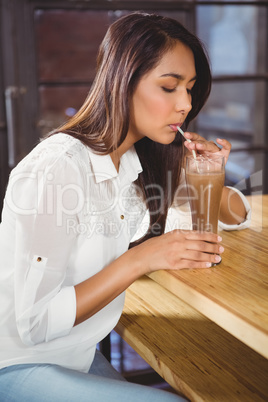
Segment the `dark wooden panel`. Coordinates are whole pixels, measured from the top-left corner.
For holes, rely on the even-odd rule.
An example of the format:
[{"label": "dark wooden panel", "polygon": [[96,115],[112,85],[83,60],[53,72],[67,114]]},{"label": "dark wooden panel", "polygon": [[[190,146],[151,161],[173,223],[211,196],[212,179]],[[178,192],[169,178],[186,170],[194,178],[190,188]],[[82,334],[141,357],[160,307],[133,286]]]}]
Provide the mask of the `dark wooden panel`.
[{"label": "dark wooden panel", "polygon": [[36,47],[37,54],[38,74],[38,82],[61,82],[76,81],[78,82],[91,81],[95,74],[96,57],[99,46],[109,25],[109,11],[75,10],[36,10],[35,15]]}]

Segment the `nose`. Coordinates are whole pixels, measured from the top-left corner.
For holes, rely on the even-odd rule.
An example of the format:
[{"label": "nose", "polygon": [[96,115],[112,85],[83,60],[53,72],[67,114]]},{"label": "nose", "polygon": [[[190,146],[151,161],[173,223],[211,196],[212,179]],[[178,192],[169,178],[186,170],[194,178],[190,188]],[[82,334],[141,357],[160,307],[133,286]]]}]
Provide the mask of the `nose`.
[{"label": "nose", "polygon": [[192,108],[192,99],[191,94],[188,93],[187,88],[179,93],[177,98],[175,108],[176,106],[176,112],[180,112],[184,114],[188,114]]}]

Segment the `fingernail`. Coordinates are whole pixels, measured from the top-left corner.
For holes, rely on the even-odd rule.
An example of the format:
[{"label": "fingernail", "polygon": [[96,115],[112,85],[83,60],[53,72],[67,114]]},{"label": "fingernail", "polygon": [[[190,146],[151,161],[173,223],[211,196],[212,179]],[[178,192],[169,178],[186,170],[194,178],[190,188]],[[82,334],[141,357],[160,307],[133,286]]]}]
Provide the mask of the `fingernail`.
[{"label": "fingernail", "polygon": [[207,262],[206,265],[206,267],[211,267],[213,265],[209,262]]},{"label": "fingernail", "polygon": [[220,262],[221,261],[221,257],[218,255],[216,255],[214,259],[216,262]]},{"label": "fingernail", "polygon": [[218,241],[222,241],[222,237],[218,236]]},{"label": "fingernail", "polygon": [[220,246],[219,251],[221,254],[224,250],[224,247],[222,246]]}]

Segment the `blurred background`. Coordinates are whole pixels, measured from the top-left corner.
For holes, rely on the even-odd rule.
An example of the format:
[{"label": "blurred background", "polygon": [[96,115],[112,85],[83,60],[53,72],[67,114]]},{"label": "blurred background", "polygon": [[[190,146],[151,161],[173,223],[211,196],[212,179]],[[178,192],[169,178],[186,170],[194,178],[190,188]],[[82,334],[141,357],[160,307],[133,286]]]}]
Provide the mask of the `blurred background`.
[{"label": "blurred background", "polygon": [[0,19],[0,205],[2,202],[10,169],[33,148],[39,138],[73,115],[84,100],[92,82],[95,72],[95,60],[99,45],[109,25],[118,18],[135,10],[170,16],[178,20],[199,36],[207,47],[213,74],[213,84],[211,96],[203,110],[190,128],[210,139],[222,137],[232,141],[233,147],[226,173],[226,183],[237,186],[246,194],[259,192],[268,193],[267,173],[268,129],[268,40],[267,20],[268,16],[268,1],[184,1],[168,0],[164,1],[150,0],[137,1],[49,0],[1,0]]},{"label": "blurred background", "polygon": [[[219,136],[232,141],[233,147],[226,171],[226,183],[236,186],[246,194],[268,193],[267,171],[268,137],[268,1],[208,1],[146,0],[138,1],[124,0],[0,0],[0,186],[0,203],[1,207],[10,170],[35,146],[39,138],[73,115],[84,101],[95,74],[95,61],[98,48],[109,25],[123,15],[137,10],[169,16],[178,20],[200,37],[206,46],[211,63],[213,78],[212,93],[203,110],[189,128],[213,140]],[[163,382],[137,354],[113,331],[109,339],[100,346],[116,368],[133,381],[164,387]]]}]

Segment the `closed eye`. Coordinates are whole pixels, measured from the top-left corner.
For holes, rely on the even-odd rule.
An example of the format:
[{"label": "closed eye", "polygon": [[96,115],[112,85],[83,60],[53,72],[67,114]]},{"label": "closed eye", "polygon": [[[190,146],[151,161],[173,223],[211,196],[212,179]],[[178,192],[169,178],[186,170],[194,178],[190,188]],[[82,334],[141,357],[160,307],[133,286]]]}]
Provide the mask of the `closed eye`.
[{"label": "closed eye", "polygon": [[176,89],[177,88],[172,88],[172,89],[164,87],[161,87],[164,92],[171,93],[175,91]]}]

